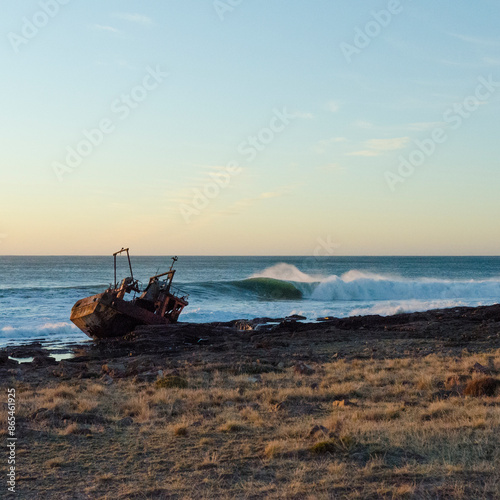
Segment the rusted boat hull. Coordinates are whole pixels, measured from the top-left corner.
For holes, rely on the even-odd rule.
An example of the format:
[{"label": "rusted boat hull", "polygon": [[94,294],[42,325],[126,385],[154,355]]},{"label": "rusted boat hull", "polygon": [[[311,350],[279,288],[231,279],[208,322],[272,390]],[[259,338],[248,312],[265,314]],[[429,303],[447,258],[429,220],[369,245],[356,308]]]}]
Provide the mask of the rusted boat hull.
[{"label": "rusted boat hull", "polygon": [[[188,305],[187,299],[189,295],[171,286],[175,271],[173,267],[178,258],[172,256],[172,263],[168,271],[150,277],[148,284],[143,290],[139,285],[139,281],[133,277],[133,272],[128,248],[123,248],[119,251],[114,253],[114,284],[101,294],[97,294],[77,301],[71,311],[70,320],[87,335],[95,340],[116,337],[121,337],[134,330],[139,325],[167,325],[177,322],[178,318],[184,307]],[[117,281],[117,256],[126,253],[129,265],[130,275],[122,280],[119,285]],[[124,297],[130,297],[127,301]]]},{"label": "rusted boat hull", "polygon": [[157,315],[145,309],[140,308],[136,306],[131,302],[118,298],[113,294],[104,292],[78,301],[72,308],[70,319],[75,325],[90,337],[94,339],[110,338],[122,336],[126,333],[132,331],[137,325],[165,325],[171,323],[168,318]]}]

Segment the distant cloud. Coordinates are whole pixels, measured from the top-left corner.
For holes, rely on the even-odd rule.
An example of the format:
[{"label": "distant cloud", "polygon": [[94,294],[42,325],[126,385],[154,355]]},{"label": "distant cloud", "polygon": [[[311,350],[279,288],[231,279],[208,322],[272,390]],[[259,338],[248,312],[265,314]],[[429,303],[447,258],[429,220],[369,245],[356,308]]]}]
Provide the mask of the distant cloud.
[{"label": "distant cloud", "polygon": [[257,203],[263,200],[282,197],[288,195],[296,186],[287,185],[271,192],[264,192],[259,195],[254,197],[244,198],[237,201],[228,207],[217,212],[218,215],[236,215],[252,206]]},{"label": "distant cloud", "polygon": [[499,58],[495,58],[489,57],[485,56],[487,57],[483,57],[483,63],[488,65],[491,66],[499,66],[500,64],[500,60]]},{"label": "distant cloud", "polygon": [[347,139],[344,137],[334,137],[332,138],[318,141],[314,146],[313,148],[317,153],[321,153],[325,152],[328,146],[332,144],[337,143],[347,142]]},{"label": "distant cloud", "polygon": [[381,151],[385,151],[398,150],[403,148],[409,143],[410,139],[409,137],[398,137],[400,138],[382,139],[373,139],[366,142],[367,146],[371,149]]},{"label": "distant cloud", "polygon": [[316,170],[326,173],[336,172],[340,172],[344,170],[344,167],[343,167],[336,163],[332,163],[330,164],[329,164],[317,167]]},{"label": "distant cloud", "polygon": [[379,156],[388,151],[392,151],[402,149],[408,145],[410,138],[408,137],[398,137],[400,138],[380,139],[373,139],[369,140],[364,143],[366,149],[345,154],[348,156],[361,156],[370,157]]},{"label": "distant cloud", "polygon": [[339,103],[336,101],[332,101],[334,100],[327,102],[327,108],[332,112],[337,112],[339,109]]},{"label": "distant cloud", "polygon": [[408,124],[407,128],[410,130],[417,131],[423,131],[432,129],[438,127],[443,126],[443,122],[416,122]]},{"label": "distant cloud", "polygon": [[147,16],[141,14],[135,13],[114,13],[113,17],[124,20],[144,25],[151,25],[153,24],[153,20]]},{"label": "distant cloud", "polygon": [[117,34],[121,33],[120,30],[117,29],[111,26],[96,24],[94,24],[91,28],[97,31],[105,31]]},{"label": "distant cloud", "polygon": [[498,39],[488,39],[480,37],[465,35],[454,33],[447,33],[448,35],[461,40],[465,42],[474,44],[478,45],[482,45],[499,46],[500,42]]},{"label": "distant cloud", "polygon": [[378,156],[382,153],[379,151],[366,150],[362,150],[360,151],[353,152],[349,153],[346,153],[346,156],[364,156],[369,157]]},{"label": "distant cloud", "polygon": [[455,61],[447,59],[442,59],[437,61],[438,62],[447,66],[457,67],[459,68],[474,69],[481,68],[482,66],[481,62],[468,63],[461,61]]},{"label": "distant cloud", "polygon": [[294,118],[309,119],[313,119],[314,117],[313,113],[296,111],[291,114]]},{"label": "distant cloud", "polygon": [[259,199],[264,199],[281,197],[283,194],[279,192],[265,192],[260,195]]},{"label": "distant cloud", "polygon": [[360,120],[359,120],[354,123],[354,124],[356,127],[364,129],[369,129],[373,127],[373,125],[371,122]]},{"label": "distant cloud", "polygon": [[116,59],[105,61],[107,60],[100,59],[96,61],[96,64],[100,66],[116,66],[133,70],[137,70],[142,69],[137,66],[133,65],[127,61],[123,59]]},{"label": "distant cloud", "polygon": [[223,183],[227,182],[224,188],[219,189],[221,194],[233,189],[233,182],[228,182],[227,166],[203,165],[192,165],[199,169],[195,174],[187,177],[186,182],[183,186],[170,186],[168,196],[170,206],[185,204],[188,205],[192,202],[195,195],[195,190],[201,191],[209,184],[213,184],[218,178]]},{"label": "distant cloud", "polygon": [[287,185],[279,188],[274,191],[270,192],[263,192],[259,197],[259,199],[263,199],[274,198],[285,196],[289,194],[294,190],[296,186],[291,185]]}]

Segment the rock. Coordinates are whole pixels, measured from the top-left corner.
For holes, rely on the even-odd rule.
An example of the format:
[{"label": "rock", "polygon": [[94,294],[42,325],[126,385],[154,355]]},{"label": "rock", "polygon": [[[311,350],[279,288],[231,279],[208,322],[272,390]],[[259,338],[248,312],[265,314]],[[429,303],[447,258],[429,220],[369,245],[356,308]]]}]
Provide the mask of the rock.
[{"label": "rock", "polygon": [[295,314],[285,317],[285,320],[297,320],[299,321],[308,319],[307,318],[307,317],[300,315]]},{"label": "rock", "polygon": [[277,368],[281,370],[284,369],[285,366],[283,362],[279,362],[277,366]]},{"label": "rock", "polygon": [[132,417],[128,416],[123,418],[117,422],[117,425],[121,427],[126,427],[132,425],[134,421],[133,421]]},{"label": "rock", "polygon": [[69,363],[65,361],[60,361],[57,365],[52,371],[52,375],[65,379],[70,379],[79,376],[81,377],[82,372],[87,369],[86,365],[77,365]]},{"label": "rock", "polygon": [[314,383],[310,385],[310,388],[313,390],[317,390],[318,388],[319,387],[317,383]]},{"label": "rock", "polygon": [[491,370],[477,362],[476,362],[472,368],[471,367],[470,372],[476,372],[481,373],[486,375],[490,375],[492,372]]},{"label": "rock", "polygon": [[273,324],[267,324],[261,323],[263,324],[259,324],[255,325],[254,331],[259,332],[271,332],[276,329],[277,325]]},{"label": "rock", "polygon": [[38,355],[34,357],[32,363],[31,361],[31,366],[36,367],[44,367],[52,365],[58,365],[57,361],[53,358],[49,356]]},{"label": "rock", "polygon": [[149,371],[151,372],[139,373],[134,379],[135,382],[153,382],[158,379],[158,371]]},{"label": "rock", "polygon": [[51,411],[44,407],[38,409],[27,417],[30,420],[42,420],[48,417],[49,413],[51,413]]},{"label": "rock", "polygon": [[99,371],[99,367],[94,365],[88,366],[90,365],[86,364],[84,366],[80,365],[82,369],[81,370],[77,372],[77,377],[83,379],[99,378],[101,375],[101,371]]},{"label": "rock", "polygon": [[125,377],[126,373],[126,368],[124,364],[123,363],[119,363],[111,362],[113,363],[108,363],[102,366],[102,370],[101,368],[102,373],[107,374],[113,378],[121,378]]},{"label": "rock", "polygon": [[113,378],[106,374],[102,376],[100,380],[104,385],[110,385],[114,383]]},{"label": "rock", "polygon": [[89,412],[83,412],[81,413],[68,413],[61,415],[61,420],[72,421],[81,424],[91,425],[100,424],[104,424],[108,423],[108,419],[101,415]]},{"label": "rock", "polygon": [[261,378],[260,375],[256,375],[254,376],[250,376],[245,380],[251,383],[256,383],[261,382]]},{"label": "rock", "polygon": [[294,372],[303,375],[311,375],[316,372],[315,371],[312,367],[302,362],[298,362],[294,367]]},{"label": "rock", "polygon": [[12,375],[12,371],[14,370],[9,370],[5,368],[0,368],[0,380],[6,381],[8,378],[8,377],[12,376],[16,376],[17,374]]},{"label": "rock", "polygon": [[17,360],[10,359],[7,353],[2,352],[1,354],[0,352],[0,366],[3,367],[8,368],[15,367],[19,364]]},{"label": "rock", "polygon": [[253,325],[247,321],[245,320],[238,320],[240,321],[236,321],[234,325],[236,329],[242,331],[246,331],[253,330]]},{"label": "rock", "polygon": [[42,348],[42,343],[36,342],[31,344],[22,346],[18,346],[11,348],[9,348],[7,352],[9,356],[20,358],[26,358],[38,356],[47,356],[48,352]]},{"label": "rock", "polygon": [[127,364],[126,370],[127,376],[136,375],[140,373],[152,371],[155,367],[153,360],[148,356],[143,355],[137,357],[133,360]]},{"label": "rock", "polygon": [[255,324],[274,323],[278,323],[283,321],[285,319],[283,318],[273,318],[265,317],[261,317],[259,318],[255,318],[250,322],[255,325]]},{"label": "rock", "polygon": [[308,437],[316,437],[318,434],[328,436],[329,432],[327,428],[321,425],[314,425],[308,434]]}]

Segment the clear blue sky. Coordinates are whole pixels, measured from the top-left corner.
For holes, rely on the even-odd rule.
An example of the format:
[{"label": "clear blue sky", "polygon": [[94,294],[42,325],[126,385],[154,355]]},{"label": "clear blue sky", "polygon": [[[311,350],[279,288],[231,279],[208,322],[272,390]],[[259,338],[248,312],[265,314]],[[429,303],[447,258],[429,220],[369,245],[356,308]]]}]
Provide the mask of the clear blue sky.
[{"label": "clear blue sky", "polygon": [[[1,119],[0,254],[108,254],[126,244],[136,254],[216,254],[311,255],[328,239],[339,246],[319,252],[348,255],[497,254],[500,240],[497,216],[500,212],[498,127],[500,80],[500,4],[493,0],[471,1],[389,0],[380,1],[284,0],[157,1],[105,0],[25,1],[5,0],[0,21],[0,54],[4,69],[0,83]],[[76,166],[69,165],[68,150],[89,152]],[[93,146],[84,134],[104,124],[107,132],[95,133]],[[422,154],[416,141],[429,147],[423,163],[418,164]],[[415,164],[401,171],[402,158]]]}]

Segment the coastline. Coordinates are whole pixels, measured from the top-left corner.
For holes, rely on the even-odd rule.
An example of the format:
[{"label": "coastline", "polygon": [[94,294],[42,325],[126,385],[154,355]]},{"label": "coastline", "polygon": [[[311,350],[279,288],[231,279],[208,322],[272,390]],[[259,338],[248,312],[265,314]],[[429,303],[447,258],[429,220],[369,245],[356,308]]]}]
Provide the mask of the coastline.
[{"label": "coastline", "polygon": [[[500,320],[500,304],[486,306],[437,309],[422,312],[402,313],[390,316],[371,315],[342,318],[318,318],[314,323],[296,315],[285,318],[259,318],[208,323],[179,323],[167,326],[140,326],[123,338],[100,340],[89,339],[82,331],[82,340],[71,341],[43,339],[29,340],[0,347],[0,355],[23,358],[35,356],[47,357],[74,353],[76,360],[84,352],[97,358],[102,350],[102,359],[120,356],[124,350],[132,350],[133,355],[149,353],[176,355],[181,351],[199,350],[208,345],[229,344],[234,341],[235,346],[251,342],[267,336],[283,338],[292,333],[291,338],[306,337],[313,341],[341,342],[349,331],[350,340],[368,341],[406,338],[433,339],[437,342],[446,342],[449,347],[471,347],[478,338],[492,342],[491,347],[500,347],[500,340],[495,329],[495,323]],[[474,335],[468,334],[471,328],[475,331]]]},{"label": "coastline", "polygon": [[[313,483],[320,499],[335,495],[351,498],[388,498],[427,495],[449,498],[458,496],[494,498],[500,475],[500,438],[495,430],[500,423],[500,305],[471,308],[454,308],[386,317],[364,316],[307,323],[297,321],[269,322],[269,318],[216,324],[179,324],[168,327],[142,327],[122,339],[64,346],[70,356],[57,362],[41,344],[0,348],[0,370],[2,391],[15,388],[17,396],[16,432],[19,461],[16,491],[26,498],[181,498],[243,498],[265,496],[272,498],[305,498]],[[482,380],[492,380],[485,393],[468,394],[468,386]],[[8,358],[13,355],[32,361],[20,364]]]}]

